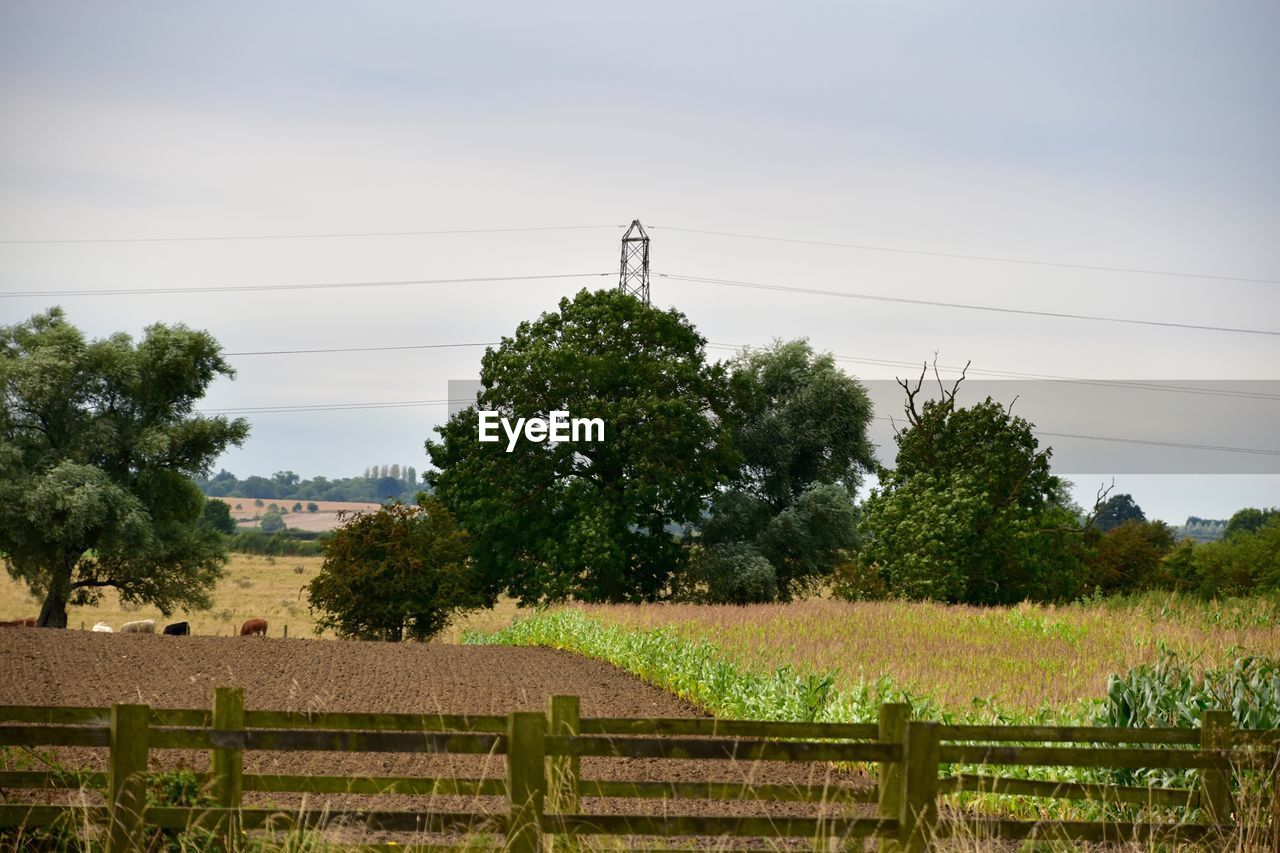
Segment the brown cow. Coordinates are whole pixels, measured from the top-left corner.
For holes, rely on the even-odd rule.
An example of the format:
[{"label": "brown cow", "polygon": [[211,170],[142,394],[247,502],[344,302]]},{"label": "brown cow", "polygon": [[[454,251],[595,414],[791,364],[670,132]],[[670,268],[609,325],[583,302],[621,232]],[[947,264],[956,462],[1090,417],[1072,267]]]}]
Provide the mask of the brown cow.
[{"label": "brown cow", "polygon": [[36,627],[38,622],[38,617],[27,617],[14,620],[4,621],[0,621],[0,627]]},{"label": "brown cow", "polygon": [[257,618],[251,619],[244,622],[240,630],[240,636],[244,636],[257,635],[266,636],[268,625],[266,619]]}]

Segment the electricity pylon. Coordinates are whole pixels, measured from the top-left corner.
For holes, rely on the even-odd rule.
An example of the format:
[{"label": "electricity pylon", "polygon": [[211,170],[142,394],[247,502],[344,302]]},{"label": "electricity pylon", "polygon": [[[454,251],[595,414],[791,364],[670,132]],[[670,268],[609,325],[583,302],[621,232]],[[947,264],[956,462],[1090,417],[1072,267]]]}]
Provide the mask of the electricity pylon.
[{"label": "electricity pylon", "polygon": [[632,295],[643,301],[646,305],[650,304],[649,269],[649,239],[639,220],[634,220],[622,238],[619,290]]}]

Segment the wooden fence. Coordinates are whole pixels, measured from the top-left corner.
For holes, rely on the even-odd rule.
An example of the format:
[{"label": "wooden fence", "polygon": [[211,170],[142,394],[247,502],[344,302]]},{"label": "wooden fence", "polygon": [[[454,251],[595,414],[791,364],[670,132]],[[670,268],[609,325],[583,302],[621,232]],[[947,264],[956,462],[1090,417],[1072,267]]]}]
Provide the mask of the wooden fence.
[{"label": "wooden fence", "polygon": [[[1280,758],[1280,732],[1234,730],[1225,711],[1205,711],[1200,729],[948,725],[910,720],[906,704],[882,705],[878,725],[682,719],[581,718],[577,697],[553,697],[546,713],[518,712],[503,716],[312,713],[246,710],[240,689],[217,688],[211,710],[155,709],[135,703],[108,708],[0,706],[0,746],[85,746],[110,748],[109,772],[0,771],[0,788],[103,788],[106,806],[0,804],[0,829],[85,821],[106,825],[107,853],[138,847],[147,827],[209,830],[234,848],[246,830],[306,828],[342,821],[384,831],[493,833],[509,851],[533,851],[558,838],[595,835],[807,838],[817,847],[850,846],[872,836],[882,851],[924,850],[935,836],[1092,841],[1207,841],[1239,830],[1239,805],[1232,802],[1234,773],[1275,781]],[[874,763],[879,769],[876,787],[647,781],[607,781],[582,778],[580,759],[585,756],[709,760]],[[506,778],[294,776],[244,773],[244,750],[337,751],[505,755]],[[940,816],[939,799],[960,791],[1179,807],[1183,818],[1145,821],[1031,821],[966,817],[957,809]],[[275,792],[491,796],[506,798],[502,811],[296,810],[242,806],[244,791]],[[848,804],[838,817],[593,814],[582,811],[583,797],[803,801]],[[206,807],[146,806],[146,768],[150,749],[210,749],[212,771],[199,776],[218,805]],[[1170,789],[1003,778],[985,771],[1002,766],[1197,769],[1197,789]],[[1253,836],[1270,831],[1280,852],[1280,814],[1270,816],[1270,829],[1254,825]],[[979,767],[983,772],[940,776],[943,767]],[[850,816],[860,802],[876,816]]]}]

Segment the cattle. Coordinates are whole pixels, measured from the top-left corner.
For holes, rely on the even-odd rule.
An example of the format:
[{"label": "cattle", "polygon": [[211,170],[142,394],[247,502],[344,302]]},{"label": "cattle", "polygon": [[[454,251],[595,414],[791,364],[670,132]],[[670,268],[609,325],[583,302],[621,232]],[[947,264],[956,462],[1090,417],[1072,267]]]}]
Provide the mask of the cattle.
[{"label": "cattle", "polygon": [[125,634],[141,633],[150,634],[155,634],[155,621],[151,619],[147,619],[128,622],[121,626],[120,633]]},{"label": "cattle", "polygon": [[163,630],[163,635],[182,636],[186,636],[190,634],[190,627],[188,622],[184,621],[166,625]]},{"label": "cattle", "polygon": [[244,636],[257,635],[266,636],[268,625],[266,619],[257,618],[251,619],[244,622],[240,630],[240,636]]},{"label": "cattle", "polygon": [[0,621],[0,627],[37,627],[38,617],[26,617],[20,619],[5,621]]},{"label": "cattle", "polygon": [[110,625],[104,622],[98,622],[91,629],[92,632],[107,633],[112,633],[113,631]]}]

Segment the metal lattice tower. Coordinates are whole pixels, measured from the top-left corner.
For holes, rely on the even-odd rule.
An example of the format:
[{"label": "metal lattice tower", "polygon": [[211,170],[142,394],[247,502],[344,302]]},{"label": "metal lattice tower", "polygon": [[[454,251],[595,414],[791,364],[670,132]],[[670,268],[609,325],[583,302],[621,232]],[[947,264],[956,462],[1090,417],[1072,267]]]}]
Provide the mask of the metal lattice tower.
[{"label": "metal lattice tower", "polygon": [[649,239],[639,220],[633,221],[621,240],[621,257],[619,289],[636,297],[646,304],[650,304],[649,267]]}]

